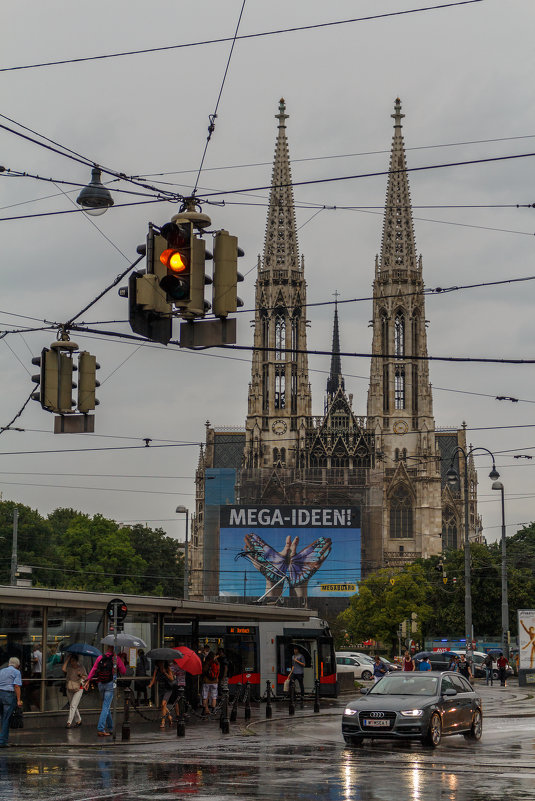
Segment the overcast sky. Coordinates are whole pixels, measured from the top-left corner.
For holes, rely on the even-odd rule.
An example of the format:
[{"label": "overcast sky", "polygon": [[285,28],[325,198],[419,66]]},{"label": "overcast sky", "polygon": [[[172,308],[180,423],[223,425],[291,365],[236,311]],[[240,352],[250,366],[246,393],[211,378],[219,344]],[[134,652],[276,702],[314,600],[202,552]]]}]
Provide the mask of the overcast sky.
[{"label": "overcast sky", "polygon": [[[532,0],[484,0],[473,4],[236,41],[198,194],[266,186],[270,181],[279,97],[285,97],[294,182],[382,171],[388,168],[394,98],[401,96],[409,167],[535,152],[533,88],[535,7]],[[102,165],[129,175],[152,175],[146,180],[186,195],[191,191],[205,144],[209,114],[214,111],[230,49],[230,42],[15,71],[7,68],[233,36],[243,0],[91,2],[4,0],[0,82],[2,99],[0,124],[15,127],[9,118]],[[78,344],[98,356],[101,383],[94,435],[53,435],[53,417],[32,401],[15,424],[24,432],[3,432],[0,444],[0,489],[3,499],[25,503],[45,514],[60,506],[163,527],[173,536],[184,538],[184,518],[174,513],[178,504],[194,510],[194,473],[205,424],[243,426],[251,359],[249,353],[196,352],[75,335]],[[91,221],[82,212],[8,221],[6,217],[71,210],[79,189],[3,174],[0,178],[2,239],[0,329],[38,325],[40,320],[63,322],[78,312],[136,258],[136,246],[145,240],[148,221],[163,225],[178,209],[171,202],[116,208]],[[529,365],[431,363],[436,426],[467,425],[469,443],[494,450],[505,488],[508,533],[533,520],[535,460],[515,459],[514,454],[535,455],[535,369]],[[298,236],[308,284],[308,301],[369,297],[381,235],[386,176],[296,186]],[[535,208],[415,208],[415,233],[427,287],[452,286],[533,275]],[[443,294],[426,300],[429,355],[534,359],[533,281]],[[535,203],[534,157],[411,173],[410,184],[413,206],[496,206]],[[246,0],[240,35],[419,8],[406,0],[269,0]],[[224,227],[239,237],[245,281],[240,288],[247,309],[253,308],[257,254],[263,250],[267,191],[217,196],[226,204],[205,206],[216,228]],[[0,425],[7,425],[31,391],[32,358],[56,338],[49,331],[9,335],[0,341]],[[9,169],[84,185],[90,169],[0,128],[0,163]],[[371,301],[339,306],[342,351],[370,352]],[[489,457],[478,457],[480,508],[488,541],[500,535],[499,494],[491,490]],[[357,414],[365,414],[369,360],[344,357],[341,363]],[[86,322],[125,321],[128,304],[113,290],[81,318]],[[330,348],[333,308],[310,308],[309,348]],[[309,357],[315,415],[322,412],[329,357]],[[250,346],[252,313],[238,319],[238,342]],[[124,450],[147,437],[165,447]],[[131,333],[127,323],[109,322],[100,328]],[[361,206],[361,210],[324,210],[312,217],[322,207]],[[523,402],[496,401],[495,396],[514,396]],[[117,204],[137,197],[116,194]],[[136,189],[124,181],[109,188]]]}]

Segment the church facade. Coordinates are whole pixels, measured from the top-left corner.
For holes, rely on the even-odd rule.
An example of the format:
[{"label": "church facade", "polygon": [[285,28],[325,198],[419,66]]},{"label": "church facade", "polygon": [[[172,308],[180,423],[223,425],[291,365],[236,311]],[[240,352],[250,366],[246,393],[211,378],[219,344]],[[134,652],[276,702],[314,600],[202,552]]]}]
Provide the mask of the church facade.
[{"label": "church facade", "polygon": [[[244,428],[215,427],[207,423],[206,444],[201,450],[196,476],[196,504],[190,548],[190,598],[218,597],[218,515],[221,504],[295,507],[359,507],[361,516],[361,556],[362,578],[381,567],[399,567],[417,558],[440,554],[445,548],[460,547],[464,539],[464,459],[459,459],[455,449],[467,447],[464,429],[437,429],[434,418],[432,389],[429,379],[422,257],[417,255],[402,127],[401,101],[396,98],[393,115],[394,127],[380,252],[375,262],[370,377],[366,414],[355,412],[345,387],[340,350],[339,309],[335,301],[330,371],[326,386],[323,415],[313,415],[308,371],[305,260],[299,255],[284,100],[279,106],[273,173],[263,255],[258,264],[251,380],[248,391],[248,409]],[[479,538],[480,522],[477,512],[477,477],[472,460],[468,459],[470,539]],[[341,598],[313,602],[325,616],[340,610],[348,603]],[[450,488],[445,475],[452,463],[461,477],[460,485]],[[248,597],[244,588],[239,597]]]}]

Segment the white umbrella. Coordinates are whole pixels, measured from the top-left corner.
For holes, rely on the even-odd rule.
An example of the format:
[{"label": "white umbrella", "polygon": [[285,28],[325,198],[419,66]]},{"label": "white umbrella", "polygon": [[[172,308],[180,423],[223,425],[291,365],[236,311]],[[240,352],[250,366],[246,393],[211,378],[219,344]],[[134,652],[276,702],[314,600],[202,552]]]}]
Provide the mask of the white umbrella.
[{"label": "white umbrella", "polygon": [[109,634],[100,641],[104,644],[111,645],[117,644],[118,647],[131,648],[147,648],[146,642],[137,636],[127,634],[123,632],[119,632],[116,634]]}]

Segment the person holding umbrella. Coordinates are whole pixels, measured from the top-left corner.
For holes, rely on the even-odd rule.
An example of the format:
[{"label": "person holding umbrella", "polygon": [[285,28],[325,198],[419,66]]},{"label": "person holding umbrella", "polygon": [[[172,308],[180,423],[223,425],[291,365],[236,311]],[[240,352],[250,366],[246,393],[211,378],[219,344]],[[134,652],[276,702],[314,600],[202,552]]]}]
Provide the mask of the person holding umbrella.
[{"label": "person holding umbrella", "polygon": [[78,659],[78,653],[67,652],[62,668],[63,671],[66,675],[66,690],[67,696],[70,706],[66,728],[71,728],[74,721],[74,727],[79,727],[83,723],[78,708],[83,692],[84,683],[87,678],[87,672],[84,667]]}]

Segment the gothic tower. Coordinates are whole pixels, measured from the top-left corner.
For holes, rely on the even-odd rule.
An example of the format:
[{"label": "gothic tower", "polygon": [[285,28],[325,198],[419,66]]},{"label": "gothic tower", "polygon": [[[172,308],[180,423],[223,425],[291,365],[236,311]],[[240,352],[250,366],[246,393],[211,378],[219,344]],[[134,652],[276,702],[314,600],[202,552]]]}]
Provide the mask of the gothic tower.
[{"label": "gothic tower", "polygon": [[259,258],[256,288],[254,344],[251,381],[249,387],[244,466],[250,468],[281,466],[292,468],[304,465],[305,453],[305,432],[311,413],[311,397],[306,350],[306,285],[304,277],[304,262],[299,259],[291,174],[286,127],[285,102],[281,99],[279,106],[277,135],[263,257]]},{"label": "gothic tower", "polygon": [[381,252],[376,261],[373,291],[373,335],[370,383],[368,398],[368,427],[374,431],[377,451],[382,455],[385,477],[383,508],[383,551],[388,562],[387,554],[410,553],[426,556],[440,551],[441,515],[440,475],[435,438],[435,426],[427,357],[427,344],[421,256],[417,259],[412,212],[401,121],[403,116],[399,97],[394,106],[394,131],[387,188]]}]

